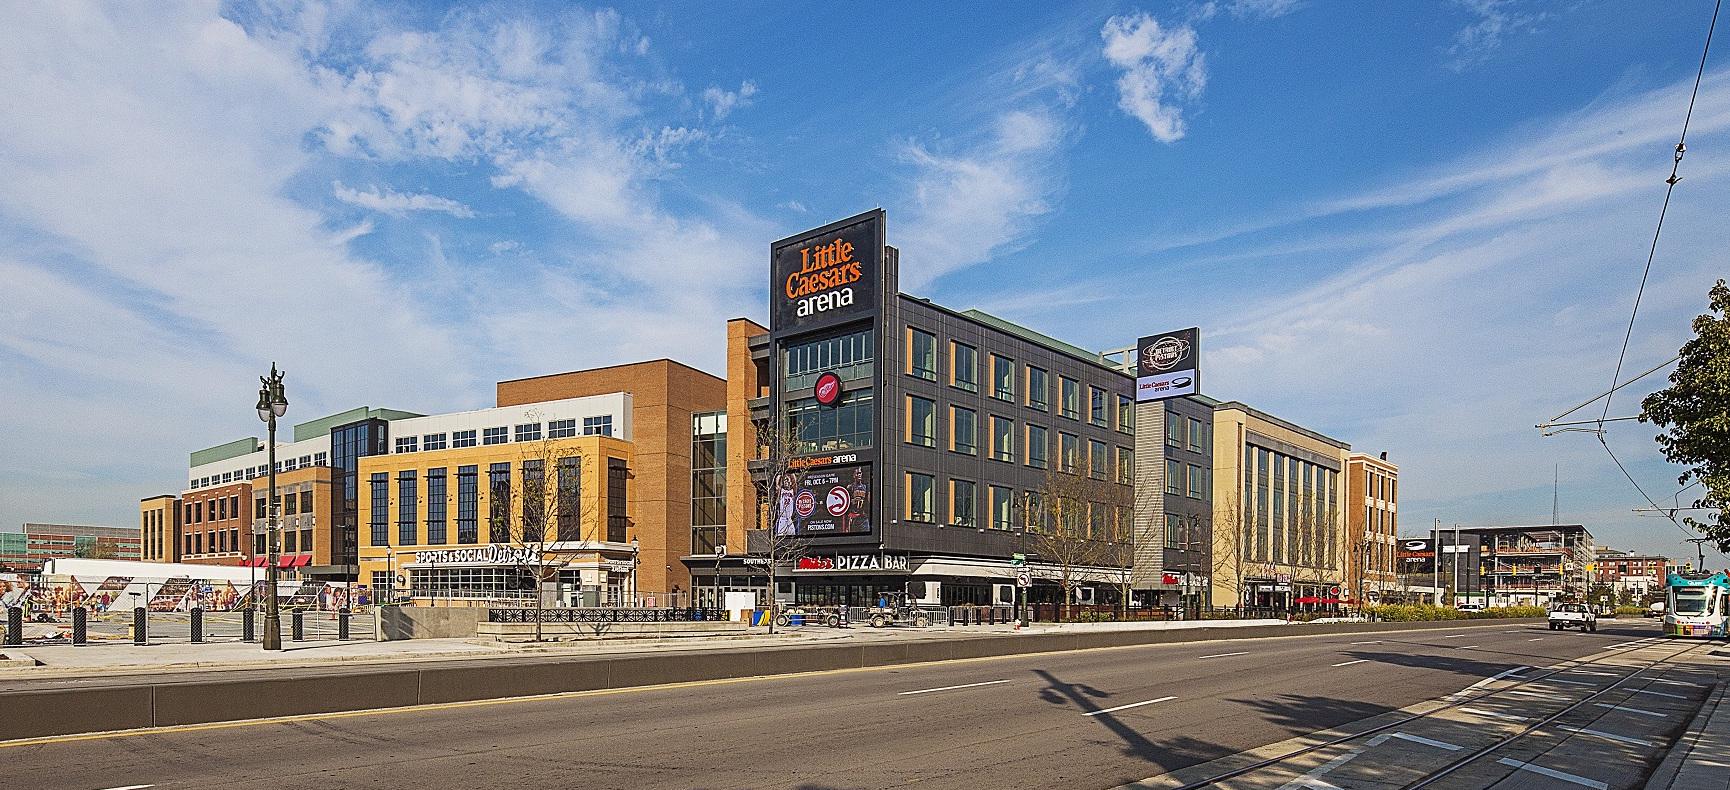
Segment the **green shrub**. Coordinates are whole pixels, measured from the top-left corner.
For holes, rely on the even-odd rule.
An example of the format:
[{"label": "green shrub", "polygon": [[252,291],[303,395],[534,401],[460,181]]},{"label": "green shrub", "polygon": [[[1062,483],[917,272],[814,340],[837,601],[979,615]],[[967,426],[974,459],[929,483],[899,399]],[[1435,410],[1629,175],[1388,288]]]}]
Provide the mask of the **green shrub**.
[{"label": "green shrub", "polygon": [[1641,616],[1646,613],[1646,609],[1638,606],[1617,606],[1614,610],[1614,614],[1619,617],[1628,616]]},{"label": "green shrub", "polygon": [[1443,607],[1426,604],[1391,604],[1369,607],[1366,611],[1381,620],[1399,622],[1437,621],[1471,619],[1538,618],[1547,616],[1547,609],[1537,606],[1519,606],[1491,608],[1482,611],[1466,612],[1450,607]]}]

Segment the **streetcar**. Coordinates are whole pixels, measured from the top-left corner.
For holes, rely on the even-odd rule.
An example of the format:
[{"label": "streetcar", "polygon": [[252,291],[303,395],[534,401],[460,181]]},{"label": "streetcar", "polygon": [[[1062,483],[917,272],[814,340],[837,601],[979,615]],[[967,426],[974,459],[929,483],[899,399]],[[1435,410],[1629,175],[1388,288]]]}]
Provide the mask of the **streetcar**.
[{"label": "streetcar", "polygon": [[1713,573],[1671,573],[1666,580],[1666,606],[1663,618],[1665,636],[1704,638],[1725,638],[1730,620],[1730,577],[1723,571]]}]

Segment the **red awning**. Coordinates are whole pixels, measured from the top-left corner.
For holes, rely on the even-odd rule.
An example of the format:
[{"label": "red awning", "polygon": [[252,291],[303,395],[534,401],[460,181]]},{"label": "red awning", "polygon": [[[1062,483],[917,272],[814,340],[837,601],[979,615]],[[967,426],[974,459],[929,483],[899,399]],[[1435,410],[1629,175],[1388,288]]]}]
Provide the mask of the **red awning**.
[{"label": "red awning", "polygon": [[294,558],[289,556],[279,556],[277,562],[277,568],[288,568],[293,567]]},{"label": "red awning", "polygon": [[311,555],[302,555],[294,558],[293,567],[307,567],[311,565],[313,559]]}]

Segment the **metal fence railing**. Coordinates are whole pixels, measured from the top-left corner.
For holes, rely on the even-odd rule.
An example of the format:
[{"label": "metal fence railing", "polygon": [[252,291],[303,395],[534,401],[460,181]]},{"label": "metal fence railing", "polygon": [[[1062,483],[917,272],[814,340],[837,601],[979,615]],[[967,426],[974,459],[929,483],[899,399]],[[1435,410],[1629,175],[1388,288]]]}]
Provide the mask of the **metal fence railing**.
[{"label": "metal fence railing", "polygon": [[638,623],[723,621],[728,619],[726,610],[713,608],[589,607],[585,608],[549,607],[538,610],[531,608],[488,608],[487,621],[493,623],[535,623],[538,617],[540,623]]}]

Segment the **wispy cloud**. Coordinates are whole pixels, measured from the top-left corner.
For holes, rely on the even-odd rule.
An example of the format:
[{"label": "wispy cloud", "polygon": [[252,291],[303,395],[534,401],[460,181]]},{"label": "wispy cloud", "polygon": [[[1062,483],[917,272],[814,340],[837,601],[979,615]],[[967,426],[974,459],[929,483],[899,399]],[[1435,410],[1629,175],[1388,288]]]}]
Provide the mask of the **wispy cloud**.
[{"label": "wispy cloud", "polygon": [[1143,123],[1159,142],[1172,143],[1182,138],[1187,130],[1180,105],[1199,97],[1206,84],[1207,74],[1204,55],[1198,49],[1196,31],[1187,25],[1165,26],[1144,11],[1108,19],[1100,32],[1105,59],[1122,72],[1117,81],[1120,109]]},{"label": "wispy cloud", "polygon": [[471,208],[457,201],[429,194],[409,194],[375,186],[363,191],[348,187],[335,180],[332,185],[334,197],[341,202],[398,217],[404,216],[411,212],[442,212],[458,218],[472,218],[476,215]]},{"label": "wispy cloud", "polygon": [[1217,0],[1204,3],[1197,7],[1193,15],[1198,20],[1211,19],[1222,11],[1236,18],[1253,21],[1269,20],[1290,14],[1303,6],[1302,0]]},{"label": "wispy cloud", "polygon": [[728,91],[715,86],[707,87],[701,97],[710,107],[714,120],[719,121],[723,120],[734,110],[748,105],[758,91],[758,86],[750,80],[745,80],[736,91]]},{"label": "wispy cloud", "polygon": [[1544,12],[1524,10],[1519,0],[1456,0],[1456,4],[1464,8],[1472,18],[1472,22],[1457,31],[1447,52],[1450,59],[1448,67],[1455,71],[1463,71],[1485,60],[1502,45],[1506,38],[1531,27],[1544,18]]},{"label": "wispy cloud", "polygon": [[1031,220],[1051,210],[1050,197],[1057,186],[1052,158],[1062,144],[1065,132],[1058,118],[1044,110],[1013,110],[996,116],[980,141],[959,151],[936,151],[921,143],[909,142],[899,149],[902,160],[913,167],[910,221],[899,234],[902,246],[921,263],[917,270],[903,271],[903,287],[919,289],[946,273],[981,262],[1017,246],[1024,238]]}]

